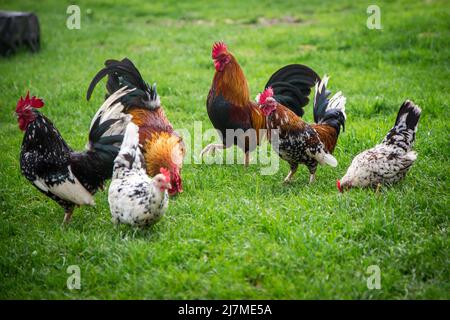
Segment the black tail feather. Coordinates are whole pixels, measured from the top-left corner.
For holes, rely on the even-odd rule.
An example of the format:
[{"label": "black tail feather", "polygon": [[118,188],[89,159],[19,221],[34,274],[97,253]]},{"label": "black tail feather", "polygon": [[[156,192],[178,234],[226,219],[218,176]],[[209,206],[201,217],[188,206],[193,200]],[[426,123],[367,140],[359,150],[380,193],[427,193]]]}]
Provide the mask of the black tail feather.
[{"label": "black tail feather", "polygon": [[120,150],[120,146],[124,138],[124,134],[116,134],[106,133],[113,125],[120,121],[123,121],[123,119],[108,119],[104,121],[100,124],[100,117],[98,117],[92,125],[91,129],[89,133],[89,150],[97,155],[97,157],[106,167],[111,168],[114,160]]},{"label": "black tail feather", "polygon": [[308,67],[300,64],[291,64],[280,69],[273,74],[264,88],[271,86],[274,92],[274,97],[276,101],[292,110],[294,112],[301,117],[304,113],[303,107],[309,103],[309,97],[311,89],[320,78],[315,71]]},{"label": "black tail feather", "polygon": [[99,126],[100,118],[101,117],[97,118],[92,127],[89,134],[89,140],[92,144],[93,143],[97,142],[102,136],[111,126],[112,125],[118,121],[120,121],[120,119],[109,119],[105,121],[100,125]]},{"label": "black tail feather", "polygon": [[109,68],[104,68],[101,70],[95,75],[90,84],[87,91],[86,98],[89,101],[93,92],[94,89],[98,82],[111,72]]},{"label": "black tail feather", "polygon": [[87,90],[86,99],[89,100],[95,87],[99,81],[108,75],[108,78],[106,86],[109,96],[124,86],[125,86],[131,89],[137,89],[132,92],[122,97],[121,102],[127,107],[133,107],[131,106],[153,109],[159,107],[159,98],[156,89],[156,85],[150,86],[143,80],[141,74],[132,62],[127,58],[125,58],[121,61],[110,59],[105,62],[105,67],[97,73],[91,82]]},{"label": "black tail feather", "polygon": [[345,110],[346,98],[339,92],[329,99],[331,92],[327,88],[328,77],[325,75],[322,80],[317,83],[315,87],[314,106],[313,115],[314,113],[314,121],[319,124],[326,124],[334,128],[339,136],[341,125],[344,132],[345,130],[345,125],[346,117]]},{"label": "black tail feather", "polygon": [[111,94],[113,93],[125,85],[127,85],[131,88],[136,88],[144,91],[148,89],[148,85],[144,82],[140,73],[134,65],[128,58],[125,58],[121,61],[110,59],[105,61],[105,68],[101,69],[95,76],[91,82],[88,89],[86,98],[89,100],[95,87],[97,83],[107,75],[108,75],[107,88],[108,93]]},{"label": "black tail feather", "polygon": [[421,113],[421,109],[410,100],[406,100],[401,106],[397,116],[396,121],[394,126],[388,133],[382,143],[395,145],[407,151],[411,149],[413,144],[415,140],[415,133],[416,133]]},{"label": "black tail feather", "polygon": [[[406,129],[416,131],[418,123],[421,113],[421,109],[417,106],[412,101],[408,100],[406,100],[401,106],[396,119],[395,126],[398,126],[404,121],[406,125]],[[407,114],[406,119],[402,119],[405,114]]]}]

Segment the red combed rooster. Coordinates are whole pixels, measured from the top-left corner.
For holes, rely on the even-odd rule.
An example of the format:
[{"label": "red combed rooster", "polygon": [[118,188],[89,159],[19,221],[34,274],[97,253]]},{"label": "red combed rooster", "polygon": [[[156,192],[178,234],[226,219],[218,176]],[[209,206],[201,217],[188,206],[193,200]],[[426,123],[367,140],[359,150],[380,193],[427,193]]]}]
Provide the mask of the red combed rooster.
[{"label": "red combed rooster", "polygon": [[324,76],[323,80],[316,84],[313,110],[315,123],[311,125],[307,123],[300,117],[283,105],[275,96],[271,87],[267,88],[264,92],[259,95],[258,99],[261,110],[267,118],[267,124],[268,134],[271,134],[272,130],[278,130],[279,139],[275,142],[274,149],[279,155],[279,156],[290,164],[290,171],[284,181],[288,182],[296,172],[299,164],[304,164],[308,167],[310,174],[310,183],[315,180],[315,174],[318,164],[327,164],[333,167],[337,166],[337,161],[332,155],[337,142],[341,127],[344,129],[346,117],[345,110],[346,99],[341,92],[337,92],[331,99],[327,99],[331,92],[326,89],[328,77]]},{"label": "red combed rooster", "polygon": [[25,132],[21,148],[20,161],[21,172],[37,189],[58,203],[65,211],[64,222],[69,222],[76,205],[95,205],[93,195],[98,189],[103,188],[105,181],[112,177],[113,163],[119,151],[126,127],[131,117],[120,112],[121,106],[115,102],[131,90],[120,90],[107,99],[92,120],[89,136],[88,149],[82,152],[74,152],[67,144],[49,119],[36,110],[44,106],[44,102],[34,96],[30,98],[28,93],[25,99],[21,97],[17,104],[16,113],[20,130]]},{"label": "red combed rooster", "polygon": [[142,78],[141,74],[129,59],[125,58],[121,61],[113,60],[108,60],[104,63],[106,67],[99,71],[92,81],[87,92],[87,100],[89,100],[96,85],[102,78],[108,75],[108,80],[106,86],[108,93],[112,94],[121,88],[126,87],[134,90],[123,96],[120,101],[124,108],[125,113],[132,115],[132,120],[139,128],[139,137],[145,159],[147,174],[152,177],[159,174],[161,167],[166,169],[170,172],[171,180],[171,188],[168,193],[173,195],[183,191],[182,187],[181,172],[185,151],[185,147],[182,139],[173,129],[161,106],[159,96],[156,90],[156,84],[149,86]]},{"label": "red combed rooster", "polygon": [[[216,69],[207,100],[207,109],[208,115],[214,127],[221,133],[222,144],[210,144],[202,150],[201,155],[220,149],[227,148],[233,145],[237,145],[245,151],[245,165],[249,165],[249,152],[254,150],[261,140],[261,129],[266,129],[266,119],[255,102],[250,100],[250,94],[248,84],[243,72],[235,57],[228,50],[226,45],[222,41],[213,44],[212,57]],[[303,107],[309,103],[308,97],[314,84],[321,79],[313,70],[306,66],[298,64],[291,64],[280,69],[272,75],[265,87],[272,87],[276,99],[299,116],[303,115]],[[234,137],[227,136],[227,130],[234,130]]]}]

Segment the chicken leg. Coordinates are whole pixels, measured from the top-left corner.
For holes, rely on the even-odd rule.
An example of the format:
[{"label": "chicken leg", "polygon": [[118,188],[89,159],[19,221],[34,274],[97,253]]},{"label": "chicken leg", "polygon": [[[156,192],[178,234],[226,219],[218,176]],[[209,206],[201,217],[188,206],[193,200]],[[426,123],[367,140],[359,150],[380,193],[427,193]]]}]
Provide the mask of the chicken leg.
[{"label": "chicken leg", "polygon": [[381,187],[381,183],[378,183],[376,189],[375,193],[378,194],[379,194]]},{"label": "chicken leg", "polygon": [[296,165],[291,165],[291,169],[290,171],[284,180],[284,183],[287,183],[291,181],[292,177],[296,172],[298,168],[298,164],[294,164]]},{"label": "chicken leg", "polygon": [[66,224],[68,224],[71,220],[74,208],[72,207],[73,208],[65,209],[65,215],[63,221],[63,225]]},{"label": "chicken leg", "polygon": [[224,145],[222,144],[209,144],[201,151],[200,155],[201,159],[205,154],[209,154],[210,153],[215,154],[216,149],[217,150],[221,150],[224,149]]}]

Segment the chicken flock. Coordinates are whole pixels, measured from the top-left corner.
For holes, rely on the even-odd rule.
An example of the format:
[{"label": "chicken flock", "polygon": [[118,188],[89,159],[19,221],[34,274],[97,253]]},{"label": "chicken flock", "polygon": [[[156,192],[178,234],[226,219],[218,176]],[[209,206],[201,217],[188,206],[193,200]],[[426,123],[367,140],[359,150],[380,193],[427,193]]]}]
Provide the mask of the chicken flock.
[{"label": "chicken flock", "polygon": [[[20,172],[40,191],[59,204],[64,210],[64,223],[70,222],[75,207],[83,205],[95,205],[94,194],[105,187],[107,179],[112,179],[107,194],[113,222],[140,227],[154,224],[163,217],[169,206],[169,198],[183,192],[181,173],[186,150],[182,137],[175,131],[165,113],[155,84],[149,85],[132,62],[126,58],[122,60],[106,60],[105,65],[93,78],[85,96],[89,100],[96,85],[107,75],[105,100],[91,120],[86,150],[74,151],[65,141],[52,122],[38,110],[44,106],[44,101],[28,93],[17,102],[15,112],[20,130],[24,131],[20,155]],[[244,165],[249,166],[251,152],[265,139],[272,143],[272,149],[289,164],[290,170],[283,182],[290,182],[301,163],[306,166],[310,174],[310,183],[314,182],[318,165],[337,166],[338,162],[333,155],[339,136],[345,129],[347,118],[345,108],[347,98],[339,91],[332,95],[328,87],[329,76],[319,77],[315,71],[305,65],[291,64],[281,68],[274,73],[253,102],[250,98],[249,86],[239,63],[223,42],[217,42],[211,47],[215,71],[205,107],[210,121],[221,137],[221,142],[207,145],[201,152],[201,156],[235,145],[244,151]],[[377,187],[402,180],[417,158],[417,153],[412,150],[421,111],[412,101],[406,100],[400,107],[394,126],[380,144],[355,156],[344,177],[336,182],[339,191],[343,192],[355,187]],[[302,119],[312,88],[314,88],[313,111],[314,123],[309,123]],[[227,130],[235,130],[231,139],[227,134]]]}]

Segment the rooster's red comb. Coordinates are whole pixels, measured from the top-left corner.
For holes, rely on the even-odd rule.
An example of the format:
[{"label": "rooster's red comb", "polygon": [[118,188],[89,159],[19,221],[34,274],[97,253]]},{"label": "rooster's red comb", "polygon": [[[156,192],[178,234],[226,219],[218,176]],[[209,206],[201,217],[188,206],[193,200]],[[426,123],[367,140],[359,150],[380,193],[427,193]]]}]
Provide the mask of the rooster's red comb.
[{"label": "rooster's red comb", "polygon": [[29,95],[29,90],[24,100],[22,96],[21,96],[17,103],[16,110],[16,112],[20,112],[22,111],[28,106],[35,108],[40,108],[44,106],[44,103],[42,99],[37,98],[34,96],[30,98]]},{"label": "rooster's red comb", "polygon": [[221,41],[220,42],[216,42],[213,44],[212,53],[212,57],[213,59],[217,59],[220,55],[227,52],[227,47],[225,43]]},{"label": "rooster's red comb", "polygon": [[160,169],[160,173],[164,175],[166,180],[166,182],[170,182],[170,173],[168,169],[161,167]]},{"label": "rooster's red comb", "polygon": [[268,87],[260,94],[258,103],[261,105],[263,105],[265,104],[267,99],[273,97],[274,93],[272,88],[270,87]]}]

